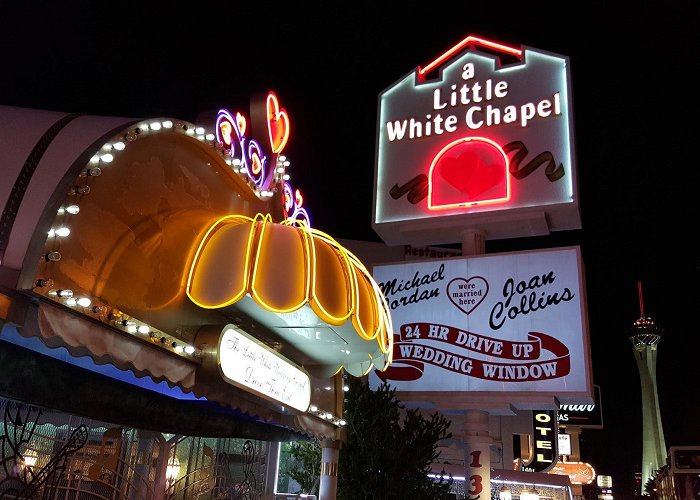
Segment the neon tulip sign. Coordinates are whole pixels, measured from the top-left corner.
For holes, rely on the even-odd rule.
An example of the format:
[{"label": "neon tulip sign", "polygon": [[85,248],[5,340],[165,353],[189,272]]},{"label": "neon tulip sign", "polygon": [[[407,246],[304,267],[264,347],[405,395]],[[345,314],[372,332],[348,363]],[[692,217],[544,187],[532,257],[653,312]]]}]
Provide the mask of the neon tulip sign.
[{"label": "neon tulip sign", "polygon": [[[523,224],[523,219],[538,218],[545,224],[536,230],[545,235],[551,230],[580,228],[576,188],[568,58],[532,49],[522,50],[470,36],[426,66],[408,74],[380,95],[375,181],[374,228],[388,244],[459,242],[462,228],[485,225],[488,216],[490,234],[494,237],[531,236],[534,223]],[[450,218],[450,225],[436,220]],[[505,57],[516,62],[502,64]],[[421,241],[411,238],[420,234]],[[525,225],[528,233],[521,234]]]}]

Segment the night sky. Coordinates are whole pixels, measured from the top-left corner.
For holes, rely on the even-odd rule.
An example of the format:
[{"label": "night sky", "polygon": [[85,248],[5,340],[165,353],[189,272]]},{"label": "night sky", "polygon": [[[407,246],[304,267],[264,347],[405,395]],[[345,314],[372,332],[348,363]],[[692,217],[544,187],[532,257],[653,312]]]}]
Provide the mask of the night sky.
[{"label": "night sky", "polygon": [[582,437],[583,460],[593,464],[599,474],[613,475],[615,498],[630,498],[633,474],[641,462],[641,402],[639,377],[627,331],[640,315],[637,282],[643,283],[645,312],[665,330],[659,346],[657,382],[667,445],[700,445],[700,400],[697,347],[699,261],[697,248],[698,118],[697,78],[694,74],[700,43],[700,7],[690,2],[664,2],[626,12],[609,12],[610,3],[586,2],[583,9],[560,2],[508,2],[492,3],[427,1],[417,6],[397,2],[340,4],[316,2],[302,6],[241,7],[238,2],[75,2],[7,3],[0,13],[0,105],[135,118],[172,117],[195,122],[198,114],[223,107],[246,110],[251,94],[274,90],[290,116],[293,134],[286,150],[294,185],[302,190],[314,226],[336,237],[381,242],[371,225],[378,94],[418,66],[426,64],[470,34],[515,46],[521,45],[570,57],[574,124],[582,229],[541,237],[486,242],[487,253],[580,244],[584,259],[594,383],[602,387],[604,430],[584,430]]}]

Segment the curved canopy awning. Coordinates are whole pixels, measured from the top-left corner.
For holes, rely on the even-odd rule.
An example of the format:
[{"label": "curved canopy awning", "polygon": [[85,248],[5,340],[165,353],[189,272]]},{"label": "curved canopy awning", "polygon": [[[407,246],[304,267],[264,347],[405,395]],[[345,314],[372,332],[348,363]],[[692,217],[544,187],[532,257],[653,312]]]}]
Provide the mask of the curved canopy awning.
[{"label": "curved canopy awning", "polygon": [[[255,338],[266,349],[279,355],[309,374],[313,382],[311,403],[337,416],[342,414],[342,387],[328,390],[328,379],[342,369],[359,377],[374,367],[385,370],[390,361],[393,335],[390,314],[373,278],[358,259],[328,235],[288,216],[282,180],[286,163],[279,154],[260,147],[254,151],[251,167],[266,166],[269,177],[252,177],[215,136],[184,120],[161,118],[143,120],[59,113],[0,106],[0,139],[10,147],[2,167],[5,178],[12,180],[0,188],[3,224],[0,233],[0,290],[19,304],[23,298],[37,307],[39,327],[30,331],[51,348],[66,348],[72,356],[89,356],[98,364],[107,364],[178,387],[184,391],[265,419],[296,420],[289,427],[327,437],[329,423],[308,412],[275,415],[266,412],[265,402],[221,380],[215,385],[209,377],[208,355],[197,342],[203,329],[231,324]],[[241,134],[238,145],[249,144]]]},{"label": "curved canopy awning", "polygon": [[195,304],[208,309],[223,309],[236,305],[272,329],[286,342],[296,346],[308,355],[324,362],[326,377],[343,368],[355,376],[365,375],[373,365],[383,370],[391,359],[391,319],[382,294],[367,270],[358,259],[328,235],[296,221],[287,220],[282,223],[273,223],[269,215],[252,218],[240,215],[224,216],[211,225],[199,244],[187,281],[187,295]]}]

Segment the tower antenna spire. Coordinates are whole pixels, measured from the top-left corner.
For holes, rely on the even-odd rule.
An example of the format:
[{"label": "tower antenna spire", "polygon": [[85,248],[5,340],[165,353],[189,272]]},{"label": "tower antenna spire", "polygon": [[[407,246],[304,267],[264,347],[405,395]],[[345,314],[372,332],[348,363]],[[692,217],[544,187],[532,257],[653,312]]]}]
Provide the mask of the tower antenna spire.
[{"label": "tower antenna spire", "polygon": [[641,317],[645,317],[644,305],[643,296],[642,285],[641,281],[637,281],[638,295],[639,301],[640,313]]}]

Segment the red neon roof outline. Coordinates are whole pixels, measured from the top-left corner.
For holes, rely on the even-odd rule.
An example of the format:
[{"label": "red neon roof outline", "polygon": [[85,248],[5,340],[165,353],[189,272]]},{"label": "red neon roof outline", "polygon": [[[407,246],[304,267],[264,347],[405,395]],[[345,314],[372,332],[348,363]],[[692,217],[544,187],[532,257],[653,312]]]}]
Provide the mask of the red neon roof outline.
[{"label": "red neon roof outline", "polygon": [[418,73],[419,79],[423,79],[425,75],[429,73],[444,62],[463,49],[468,46],[481,46],[508,54],[516,57],[522,59],[522,50],[511,47],[495,42],[478,37],[470,35],[444,53],[425,67],[418,67]]}]

